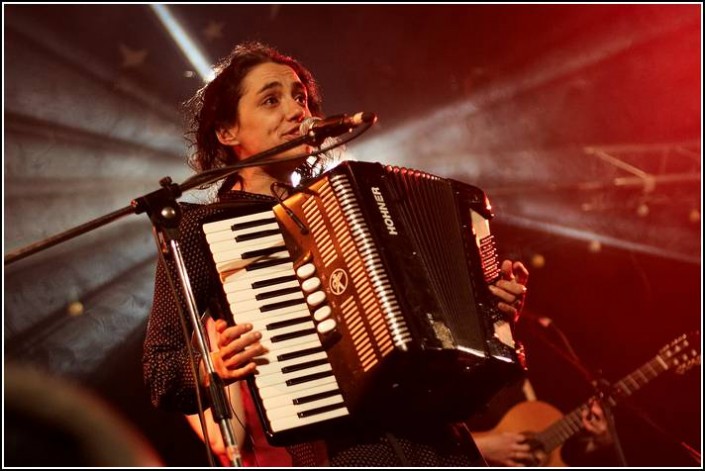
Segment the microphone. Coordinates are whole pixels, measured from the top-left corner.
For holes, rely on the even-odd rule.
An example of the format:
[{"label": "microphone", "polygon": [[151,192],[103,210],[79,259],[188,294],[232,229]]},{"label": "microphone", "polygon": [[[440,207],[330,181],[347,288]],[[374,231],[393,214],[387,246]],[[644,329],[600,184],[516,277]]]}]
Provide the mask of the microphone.
[{"label": "microphone", "polygon": [[360,125],[367,124],[372,124],[376,122],[377,118],[376,114],[369,112],[360,112],[350,116],[346,114],[337,115],[326,118],[311,117],[304,119],[299,128],[300,136],[308,136],[312,138],[316,141],[321,141],[326,138],[338,136],[349,132]]}]

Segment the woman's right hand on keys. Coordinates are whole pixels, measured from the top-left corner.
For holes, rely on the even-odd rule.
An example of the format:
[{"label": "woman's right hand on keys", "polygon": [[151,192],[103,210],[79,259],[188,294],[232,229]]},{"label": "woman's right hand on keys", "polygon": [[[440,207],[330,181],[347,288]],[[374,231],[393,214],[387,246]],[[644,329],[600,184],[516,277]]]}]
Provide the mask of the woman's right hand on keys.
[{"label": "woman's right hand on keys", "polygon": [[[226,385],[242,379],[254,372],[256,368],[253,358],[266,352],[260,343],[261,333],[252,330],[252,325],[248,323],[229,327],[224,320],[220,319],[214,322],[217,336],[217,350],[210,353],[215,371]],[[207,378],[204,367],[201,372],[201,378]],[[208,380],[204,380],[204,386],[208,386]]]}]

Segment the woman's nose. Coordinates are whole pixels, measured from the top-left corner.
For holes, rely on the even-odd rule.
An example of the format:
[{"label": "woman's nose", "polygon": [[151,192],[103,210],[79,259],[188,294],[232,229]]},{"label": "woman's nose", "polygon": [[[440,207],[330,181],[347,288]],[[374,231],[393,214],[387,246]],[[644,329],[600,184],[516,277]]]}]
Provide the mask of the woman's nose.
[{"label": "woman's nose", "polygon": [[297,101],[293,99],[288,100],[287,118],[291,121],[295,121],[299,122],[303,120],[306,116],[306,107],[302,105]]}]

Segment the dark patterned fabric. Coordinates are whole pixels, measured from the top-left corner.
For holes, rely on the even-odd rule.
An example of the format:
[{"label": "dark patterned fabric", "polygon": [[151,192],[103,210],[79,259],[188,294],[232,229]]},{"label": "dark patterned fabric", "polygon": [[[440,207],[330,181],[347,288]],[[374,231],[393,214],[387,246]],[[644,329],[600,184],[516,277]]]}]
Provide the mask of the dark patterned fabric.
[{"label": "dark patterned fabric", "polygon": [[[349,467],[398,466],[485,466],[484,462],[465,429],[443,424],[416,424],[393,433],[378,430],[347,428],[324,442],[304,443],[288,448],[294,466],[345,466]],[[164,265],[160,262],[157,267],[153,305],[148,325],[143,358],[144,376],[151,393],[151,399],[155,406],[190,414],[197,413],[195,388],[197,383],[192,372],[191,362],[181,325],[180,316],[169,284]],[[199,312],[203,312],[211,303],[210,297],[219,289],[218,280],[211,276],[210,255],[202,241],[201,228],[207,219],[216,217],[225,210],[219,205],[193,205],[184,203],[179,243]],[[239,192],[223,192],[220,196],[220,203],[273,205],[277,200],[265,196]],[[167,261],[170,270],[175,273],[172,261]],[[199,354],[194,351],[196,365],[200,360]],[[179,290],[178,299],[183,304],[183,296]],[[187,324],[190,339],[191,327]]]}]

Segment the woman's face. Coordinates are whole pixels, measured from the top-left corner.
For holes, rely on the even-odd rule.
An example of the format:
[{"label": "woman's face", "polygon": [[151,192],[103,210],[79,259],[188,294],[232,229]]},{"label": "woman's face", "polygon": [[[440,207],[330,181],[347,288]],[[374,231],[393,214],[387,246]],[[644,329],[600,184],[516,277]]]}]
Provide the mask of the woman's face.
[{"label": "woman's face", "polygon": [[[307,90],[293,69],[288,66],[276,63],[264,63],[253,67],[245,77],[242,84],[243,93],[238,105],[238,122],[228,130],[234,139],[232,144],[240,161],[300,136],[299,125],[306,118],[311,116],[307,103]],[[309,152],[308,147],[302,145],[278,156],[279,158]],[[292,164],[296,166],[300,162]]]}]

